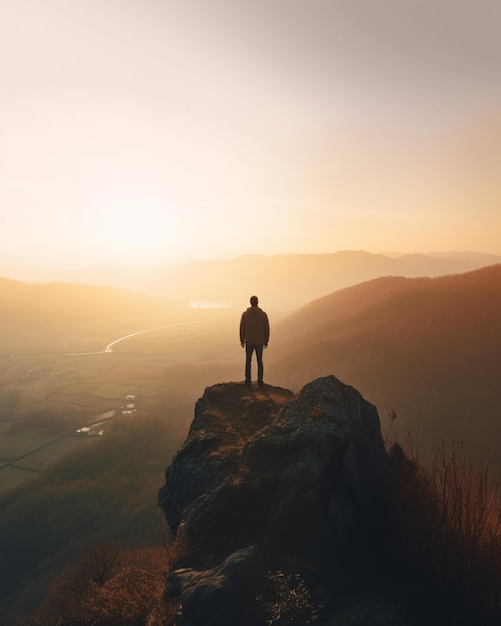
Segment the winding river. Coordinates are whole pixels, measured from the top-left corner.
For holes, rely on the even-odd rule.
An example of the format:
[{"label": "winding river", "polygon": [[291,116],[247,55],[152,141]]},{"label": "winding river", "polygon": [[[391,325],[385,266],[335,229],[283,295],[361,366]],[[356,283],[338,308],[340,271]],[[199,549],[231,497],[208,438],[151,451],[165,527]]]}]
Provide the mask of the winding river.
[{"label": "winding river", "polygon": [[222,318],[216,318],[218,319],[201,320],[186,322],[180,322],[168,325],[137,331],[121,337],[107,344],[104,350],[93,352],[86,352],[70,353],[69,356],[77,356],[101,354],[109,353],[113,352],[113,347],[119,343],[136,336],[161,330],[166,329],[183,326],[202,324],[221,320]]}]

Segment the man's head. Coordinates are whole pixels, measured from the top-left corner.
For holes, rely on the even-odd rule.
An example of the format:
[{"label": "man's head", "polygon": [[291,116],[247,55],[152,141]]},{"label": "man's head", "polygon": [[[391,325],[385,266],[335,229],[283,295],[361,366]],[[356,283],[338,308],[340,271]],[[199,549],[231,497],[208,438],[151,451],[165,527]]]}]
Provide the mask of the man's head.
[{"label": "man's head", "polygon": [[254,295],[252,297],[251,295],[250,302],[251,306],[257,306],[258,304],[258,297]]}]

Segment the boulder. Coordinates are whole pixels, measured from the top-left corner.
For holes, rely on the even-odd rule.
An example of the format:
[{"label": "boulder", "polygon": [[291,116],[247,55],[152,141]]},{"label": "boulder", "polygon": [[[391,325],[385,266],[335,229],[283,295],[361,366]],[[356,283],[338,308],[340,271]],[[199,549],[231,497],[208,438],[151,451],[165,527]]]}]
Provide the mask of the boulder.
[{"label": "boulder", "polygon": [[180,598],[182,607],[178,623],[187,626],[241,623],[235,619],[235,599],[245,597],[249,602],[259,590],[251,584],[257,572],[273,569],[286,558],[296,558],[320,571],[328,565],[345,583],[357,565],[357,554],[373,541],[384,518],[388,459],[383,444],[377,410],[354,389],[330,375],[310,382],[297,394],[278,387],[250,388],[233,382],[208,387],[195,407],[195,416],[186,440],[166,471],[166,481],[159,494],[159,503],[175,538],[185,542],[169,579],[167,593]]}]

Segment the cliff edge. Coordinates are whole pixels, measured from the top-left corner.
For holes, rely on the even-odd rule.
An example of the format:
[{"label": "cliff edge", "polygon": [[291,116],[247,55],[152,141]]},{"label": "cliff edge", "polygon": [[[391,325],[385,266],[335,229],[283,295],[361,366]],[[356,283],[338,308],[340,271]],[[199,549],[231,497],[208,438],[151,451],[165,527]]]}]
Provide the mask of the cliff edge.
[{"label": "cliff edge", "polygon": [[[358,625],[403,624],[394,605],[374,596],[378,575],[374,563],[385,523],[388,457],[384,449],[377,410],[353,388],[330,376],[311,381],[297,394],[279,387],[250,388],[233,382],[208,387],[195,406],[195,416],[186,440],[166,472],[166,481],[159,494],[159,502],[174,537],[173,565],[165,593],[179,599],[178,625],[187,626],[329,623]],[[360,610],[353,614],[354,603]]]}]

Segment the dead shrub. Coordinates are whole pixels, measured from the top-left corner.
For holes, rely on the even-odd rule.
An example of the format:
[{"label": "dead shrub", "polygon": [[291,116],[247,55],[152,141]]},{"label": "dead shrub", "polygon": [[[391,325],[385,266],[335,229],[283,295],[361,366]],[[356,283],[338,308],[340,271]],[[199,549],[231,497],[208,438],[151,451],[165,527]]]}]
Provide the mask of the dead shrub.
[{"label": "dead shrub", "polygon": [[472,463],[464,446],[455,442],[448,444],[442,442],[428,468],[420,466],[416,457],[408,459],[397,444],[390,452],[391,470],[394,498],[393,540],[400,563],[412,578],[416,593],[426,594],[428,605],[437,618],[437,623],[470,624],[490,624],[499,618],[499,604],[501,580],[501,502],[499,486],[491,480],[487,466],[480,468]]}]

